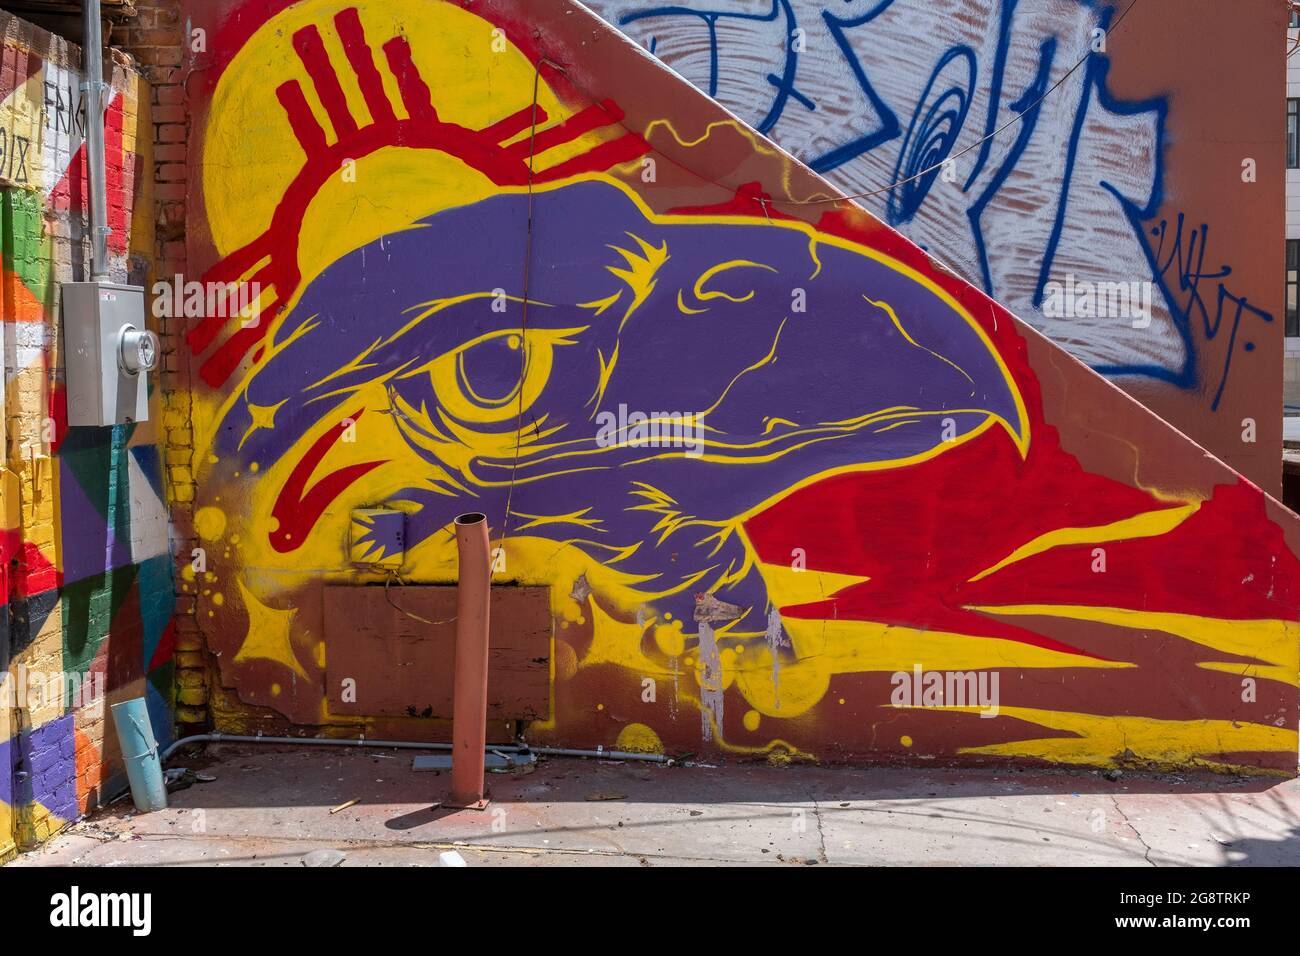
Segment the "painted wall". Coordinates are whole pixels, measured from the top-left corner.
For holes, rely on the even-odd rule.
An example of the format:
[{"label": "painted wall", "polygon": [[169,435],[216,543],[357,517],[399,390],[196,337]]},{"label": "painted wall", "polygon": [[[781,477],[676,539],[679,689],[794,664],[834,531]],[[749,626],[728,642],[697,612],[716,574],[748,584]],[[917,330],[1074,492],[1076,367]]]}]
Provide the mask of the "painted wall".
[{"label": "painted wall", "polygon": [[[167,634],[174,603],[158,449],[150,427],[68,428],[59,329],[58,283],[87,277],[84,126],[77,47],[7,14],[0,14],[4,42],[0,70],[0,223],[6,438],[6,465],[2,480],[4,609],[0,624],[0,858],[14,846],[36,843],[83,812],[124,778],[107,704],[128,697],[147,695],[156,731],[165,738],[171,727]],[[148,126],[148,87],[116,56],[106,126],[111,278],[143,283],[153,251],[148,201],[137,218],[137,197],[152,177],[152,163],[137,147],[137,129]]]},{"label": "painted wall", "polygon": [[[1273,494],[1280,490],[1282,291],[1280,279],[1285,127],[1274,101],[1259,93],[1282,84],[1285,4],[1264,0],[1234,1],[1230,18],[1216,1],[1044,0],[594,0],[589,5],[696,85],[897,229]],[[1096,299],[1058,294],[1094,286]]]},{"label": "painted wall", "polygon": [[[186,341],[194,371],[195,562],[185,578],[212,663],[214,719],[226,731],[296,725],[429,739],[446,731],[436,720],[342,718],[329,711],[321,592],[324,584],[393,585],[455,580],[451,517],[470,509],[490,516],[498,582],[549,586],[554,623],[550,718],[524,728],[534,743],[825,759],[1033,760],[1074,764],[1212,765],[1295,772],[1300,578],[1296,517],[886,225],[847,203],[794,204],[829,187],[580,7],[561,0],[413,3],[372,0],[250,0],[190,8],[204,50],[193,63],[189,258],[196,280],[257,286],[256,306],[240,315],[196,303]],[[404,562],[390,575],[354,566],[348,544],[353,510],[381,505],[406,512]]]},{"label": "painted wall", "polygon": [[[1285,337],[1284,377],[1284,403],[1290,406],[1300,406],[1300,336]],[[1300,168],[1289,168],[1285,170],[1286,182],[1286,208],[1285,235],[1287,240],[1300,240]],[[1300,29],[1287,28],[1286,33],[1286,74],[1285,78],[1286,98],[1300,98],[1300,55],[1292,54],[1300,45]]]}]

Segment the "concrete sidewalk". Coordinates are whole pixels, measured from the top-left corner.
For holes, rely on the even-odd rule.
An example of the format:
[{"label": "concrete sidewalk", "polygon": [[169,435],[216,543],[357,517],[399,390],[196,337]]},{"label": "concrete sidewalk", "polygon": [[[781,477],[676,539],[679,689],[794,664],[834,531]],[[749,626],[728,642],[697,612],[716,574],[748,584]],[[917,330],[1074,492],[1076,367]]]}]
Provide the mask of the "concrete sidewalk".
[{"label": "concrete sidewalk", "polygon": [[471,866],[768,864],[1185,866],[1300,865],[1300,782],[1201,775],[1163,776],[1126,773],[1113,782],[1092,771],[1041,772],[976,769],[860,768],[751,765],[677,767],[558,758],[541,763],[533,772],[489,775],[492,805],[486,812],[432,809],[449,776],[411,770],[412,751],[221,746],[197,761],[173,760],[173,765],[201,766],[218,779],[172,794],[169,810],[149,815],[135,814],[128,799],[95,814],[9,866],[68,865],[429,865],[445,850],[456,849]]}]

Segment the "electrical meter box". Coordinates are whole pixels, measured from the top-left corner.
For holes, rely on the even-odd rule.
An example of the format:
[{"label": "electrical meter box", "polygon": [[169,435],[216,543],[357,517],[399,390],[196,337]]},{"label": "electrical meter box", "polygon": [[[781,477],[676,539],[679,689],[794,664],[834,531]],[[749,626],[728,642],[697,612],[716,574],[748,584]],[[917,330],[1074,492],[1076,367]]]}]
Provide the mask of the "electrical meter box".
[{"label": "electrical meter box", "polygon": [[61,284],[68,424],[74,426],[104,426],[148,420],[147,373],[157,366],[160,351],[158,337],[146,328],[144,288],[103,282],[74,282]]}]

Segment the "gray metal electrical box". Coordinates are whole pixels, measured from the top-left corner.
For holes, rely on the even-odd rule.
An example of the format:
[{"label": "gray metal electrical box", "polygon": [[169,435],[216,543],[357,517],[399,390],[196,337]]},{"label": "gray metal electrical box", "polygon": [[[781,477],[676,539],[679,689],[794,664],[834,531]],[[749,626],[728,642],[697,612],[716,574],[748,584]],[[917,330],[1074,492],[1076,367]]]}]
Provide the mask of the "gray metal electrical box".
[{"label": "gray metal electrical box", "polygon": [[159,355],[158,336],[146,329],[144,289],[137,286],[90,282],[74,282],[61,285],[66,390],[69,426],[103,426],[148,420],[147,373],[157,366]]}]

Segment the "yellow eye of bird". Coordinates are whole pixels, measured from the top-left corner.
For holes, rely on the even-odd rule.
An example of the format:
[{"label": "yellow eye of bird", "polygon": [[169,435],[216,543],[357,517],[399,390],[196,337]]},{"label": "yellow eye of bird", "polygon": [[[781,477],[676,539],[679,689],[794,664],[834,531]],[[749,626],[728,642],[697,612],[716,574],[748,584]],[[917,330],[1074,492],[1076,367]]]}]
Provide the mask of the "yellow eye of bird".
[{"label": "yellow eye of bird", "polygon": [[539,397],[550,377],[555,347],[576,344],[569,336],[581,333],[586,327],[570,329],[529,329],[521,337],[518,331],[496,331],[476,338],[434,360],[425,367],[443,413],[463,422],[485,424],[505,421],[519,412],[521,388],[524,409],[529,408]]}]

